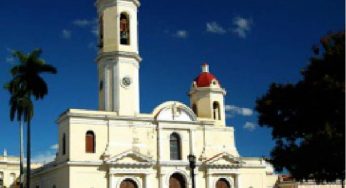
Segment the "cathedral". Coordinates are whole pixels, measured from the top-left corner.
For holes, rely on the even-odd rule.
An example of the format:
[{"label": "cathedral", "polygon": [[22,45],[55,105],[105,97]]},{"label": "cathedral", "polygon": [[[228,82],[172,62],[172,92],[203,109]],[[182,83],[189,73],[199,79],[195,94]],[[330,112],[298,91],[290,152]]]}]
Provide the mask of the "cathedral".
[{"label": "cathedral", "polygon": [[96,4],[99,23],[99,50],[97,58],[98,78],[99,110],[68,109],[58,117],[58,140],[59,148],[55,160],[34,171],[32,177],[31,187],[38,188],[184,188],[273,188],[277,177],[264,159],[256,157],[240,157],[235,144],[234,128],[226,125],[225,109],[224,99],[226,92],[217,78],[210,72],[207,64],[202,65],[201,73],[193,80],[188,96],[191,100],[189,105],[176,101],[168,101],[161,104],[147,114],[140,112],[139,101],[139,70],[141,59],[138,49],[138,35],[137,10],[140,6],[139,0],[97,0]]}]

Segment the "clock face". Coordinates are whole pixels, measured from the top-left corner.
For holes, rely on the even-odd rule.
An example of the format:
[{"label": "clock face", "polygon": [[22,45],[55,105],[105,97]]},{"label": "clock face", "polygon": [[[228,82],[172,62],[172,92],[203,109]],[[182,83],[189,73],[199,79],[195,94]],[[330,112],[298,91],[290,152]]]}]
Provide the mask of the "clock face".
[{"label": "clock face", "polygon": [[131,85],[132,81],[130,77],[128,76],[124,77],[123,77],[122,81],[122,85],[126,87],[129,87]]}]

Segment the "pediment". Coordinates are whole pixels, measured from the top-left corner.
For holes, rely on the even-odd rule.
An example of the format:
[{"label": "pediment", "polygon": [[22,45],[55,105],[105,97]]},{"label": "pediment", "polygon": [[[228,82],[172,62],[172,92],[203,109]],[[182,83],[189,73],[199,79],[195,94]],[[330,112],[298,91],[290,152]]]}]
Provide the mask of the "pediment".
[{"label": "pediment", "polygon": [[105,161],[106,164],[115,165],[152,165],[154,162],[151,158],[138,152],[137,152],[130,150],[111,157]]},{"label": "pediment", "polygon": [[216,166],[220,167],[224,166],[227,167],[231,166],[234,167],[238,167],[244,164],[244,162],[237,157],[234,156],[228,153],[224,152],[213,156],[204,161],[205,165],[210,166]]}]

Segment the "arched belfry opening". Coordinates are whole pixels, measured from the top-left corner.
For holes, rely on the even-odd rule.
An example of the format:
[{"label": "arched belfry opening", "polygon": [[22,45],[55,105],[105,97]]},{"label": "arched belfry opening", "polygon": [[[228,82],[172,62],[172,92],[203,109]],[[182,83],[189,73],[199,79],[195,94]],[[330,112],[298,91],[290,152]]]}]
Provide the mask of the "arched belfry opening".
[{"label": "arched belfry opening", "polygon": [[220,106],[218,102],[214,101],[216,102],[213,102],[213,116],[214,120],[221,120]]},{"label": "arched belfry opening", "polygon": [[103,33],[104,27],[103,22],[103,18],[102,14],[99,18],[99,42],[98,46],[99,48],[103,48],[103,42],[104,38]]},{"label": "arched belfry opening", "polygon": [[195,116],[198,116],[198,112],[197,105],[195,104],[193,104],[192,107],[193,112],[197,115]]},{"label": "arched belfry opening", "polygon": [[130,24],[129,15],[126,13],[124,12],[120,14],[120,44],[125,45],[129,45],[130,43]]}]

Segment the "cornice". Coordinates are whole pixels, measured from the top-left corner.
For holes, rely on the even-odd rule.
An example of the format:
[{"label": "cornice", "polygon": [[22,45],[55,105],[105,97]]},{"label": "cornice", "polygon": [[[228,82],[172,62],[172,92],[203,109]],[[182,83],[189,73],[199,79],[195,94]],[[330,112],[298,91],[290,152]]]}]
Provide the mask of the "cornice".
[{"label": "cornice", "polygon": [[117,60],[118,57],[132,58],[136,60],[139,64],[142,60],[142,59],[138,53],[132,52],[119,51],[116,51],[112,52],[99,52],[97,57],[96,60],[97,63],[103,59],[106,59],[112,61]]},{"label": "cornice", "polygon": [[117,5],[124,2],[128,2],[132,3],[131,2],[138,8],[139,8],[141,4],[139,0],[109,0],[106,2],[102,2],[106,0],[98,0],[95,2],[95,6],[99,8],[97,9],[102,9],[106,7]]},{"label": "cornice", "polygon": [[197,88],[191,88],[189,92],[188,91],[188,96],[190,96],[198,92],[209,92],[220,93],[224,95],[224,97],[227,93],[227,91],[223,88],[218,88],[204,87],[201,87]]}]

